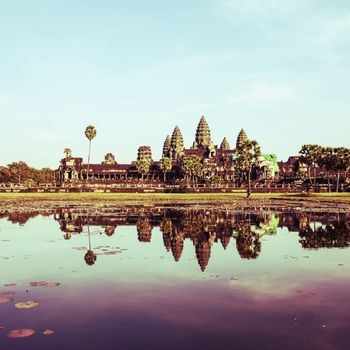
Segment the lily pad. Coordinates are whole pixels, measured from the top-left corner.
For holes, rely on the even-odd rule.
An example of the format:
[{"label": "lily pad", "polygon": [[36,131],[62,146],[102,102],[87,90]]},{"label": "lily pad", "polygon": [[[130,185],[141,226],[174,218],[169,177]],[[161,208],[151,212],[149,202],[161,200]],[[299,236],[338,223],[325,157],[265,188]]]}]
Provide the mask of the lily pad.
[{"label": "lily pad", "polygon": [[12,302],[13,300],[13,298],[7,297],[4,297],[0,298],[0,304],[3,303]]},{"label": "lily pad", "polygon": [[14,330],[13,330],[8,333],[8,337],[11,338],[23,338],[31,336],[34,334],[35,334],[35,330],[31,329],[16,329]]},{"label": "lily pad", "polygon": [[61,284],[58,282],[50,282],[42,281],[38,281],[36,282],[32,282],[29,284],[33,287],[41,286],[48,287],[52,288],[55,287],[59,286]]},{"label": "lily pad", "polygon": [[0,296],[11,296],[16,294],[16,292],[14,291],[3,291],[5,292],[0,292]]},{"label": "lily pad", "polygon": [[55,332],[54,331],[50,329],[45,329],[47,330],[44,330],[42,334],[45,335],[49,336],[54,334]]},{"label": "lily pad", "polygon": [[39,302],[34,300],[28,300],[30,301],[23,302],[19,302],[14,305],[15,308],[20,309],[27,309],[34,308],[39,306]]}]

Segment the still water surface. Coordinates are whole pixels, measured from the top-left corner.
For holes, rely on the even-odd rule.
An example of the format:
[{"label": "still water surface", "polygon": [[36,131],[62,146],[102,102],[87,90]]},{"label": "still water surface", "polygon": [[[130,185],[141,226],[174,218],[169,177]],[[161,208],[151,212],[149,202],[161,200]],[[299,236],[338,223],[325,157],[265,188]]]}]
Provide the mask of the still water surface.
[{"label": "still water surface", "polygon": [[[228,349],[350,349],[350,218],[340,214],[236,213],[210,210],[184,211],[138,208],[121,210],[61,209],[44,212],[0,212],[0,349]],[[8,334],[15,329],[32,329],[36,333],[26,338],[9,338]],[[28,309],[17,309],[15,303],[36,300],[40,306]],[[53,335],[43,335],[44,330],[53,330]]]}]

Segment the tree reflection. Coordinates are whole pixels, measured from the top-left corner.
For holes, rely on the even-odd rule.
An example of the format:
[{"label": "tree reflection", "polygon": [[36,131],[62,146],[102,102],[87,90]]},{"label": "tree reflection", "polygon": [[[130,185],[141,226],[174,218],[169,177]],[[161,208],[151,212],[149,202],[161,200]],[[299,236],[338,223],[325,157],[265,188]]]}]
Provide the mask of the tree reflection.
[{"label": "tree reflection", "polygon": [[236,224],[236,230],[238,234],[236,238],[236,247],[239,254],[242,259],[255,259],[259,256],[261,249],[261,245],[260,238],[258,234],[252,231],[250,223],[241,222]]},{"label": "tree reflection", "polygon": [[[208,266],[212,253],[212,246],[218,243],[230,254],[237,252],[240,258],[249,260],[258,259],[262,248],[261,237],[268,235],[275,235],[278,228],[286,227],[292,234],[298,232],[300,245],[306,249],[329,248],[343,248],[350,247],[350,220],[346,214],[299,213],[295,214],[287,213],[274,214],[270,212],[254,213],[226,211],[213,209],[199,210],[190,209],[142,208],[127,207],[119,210],[108,209],[85,212],[77,208],[59,209],[54,211],[54,217],[64,234],[63,239],[69,240],[82,233],[84,227],[87,227],[89,247],[84,256],[84,260],[89,265],[96,264],[97,256],[91,248],[91,226],[97,227],[108,236],[114,236],[117,226],[136,226],[138,241],[144,243],[151,242],[153,227],[159,227],[166,252],[171,253],[175,262],[179,262],[183,254],[186,239],[193,243],[193,253],[201,270],[205,271]],[[17,212],[1,212],[0,217],[8,219],[15,223],[25,222],[39,213],[21,213]],[[49,214],[45,210],[44,215]]]},{"label": "tree reflection", "polygon": [[113,236],[115,234],[116,226],[109,225],[105,227],[105,231],[104,231],[107,236]]},{"label": "tree reflection", "polygon": [[299,242],[301,243],[302,247],[308,249],[331,248],[346,248],[350,246],[350,226],[349,222],[337,222],[333,223],[330,223],[323,225],[317,227],[311,228],[310,224],[308,225],[304,225],[302,230],[299,233],[300,238]]},{"label": "tree reflection", "polygon": [[97,258],[96,254],[92,251],[91,246],[91,241],[90,226],[90,222],[89,211],[87,214],[87,226],[88,238],[89,248],[85,255],[84,254],[84,259],[87,265],[91,266],[94,265],[97,259]]}]

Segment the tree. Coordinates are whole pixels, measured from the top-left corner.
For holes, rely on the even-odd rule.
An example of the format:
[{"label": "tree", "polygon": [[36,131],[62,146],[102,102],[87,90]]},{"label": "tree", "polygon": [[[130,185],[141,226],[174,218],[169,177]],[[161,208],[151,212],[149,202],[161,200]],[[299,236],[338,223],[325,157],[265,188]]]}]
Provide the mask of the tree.
[{"label": "tree", "polygon": [[65,148],[64,150],[65,158],[71,158],[72,156],[72,150],[69,148]]},{"label": "tree", "polygon": [[42,168],[40,171],[43,177],[45,183],[52,182],[56,181],[55,180],[55,175],[53,170],[49,168]]},{"label": "tree", "polygon": [[137,161],[136,164],[137,171],[141,174],[141,178],[143,182],[144,176],[144,174],[148,173],[150,169],[150,160],[148,159],[141,159]]},{"label": "tree", "polygon": [[90,125],[86,127],[85,131],[85,135],[89,141],[89,149],[88,156],[87,173],[86,182],[88,181],[89,175],[90,156],[91,152],[91,142],[96,136],[96,129],[94,126]]},{"label": "tree", "polygon": [[183,156],[181,163],[181,169],[186,178],[191,178],[194,182],[194,180],[198,179],[198,177],[202,176],[203,172],[203,165],[201,162],[201,158],[197,155],[192,155],[184,157]]},{"label": "tree", "polygon": [[243,221],[235,224],[235,229],[238,234],[236,241],[236,247],[241,258],[244,259],[255,259],[259,256],[261,249],[261,245],[260,238],[258,234],[252,231],[251,224]]},{"label": "tree", "polygon": [[162,157],[159,162],[159,167],[162,172],[163,172],[164,176],[164,182],[166,182],[166,174],[172,170],[172,162],[171,158],[167,157]]},{"label": "tree", "polygon": [[300,161],[308,166],[309,178],[311,184],[312,184],[311,175],[311,167],[313,167],[313,183],[315,191],[316,191],[316,166],[320,164],[318,164],[320,160],[321,152],[322,147],[318,145],[312,144],[306,144],[308,145],[303,145],[299,153],[300,155]]},{"label": "tree", "polygon": [[253,140],[244,140],[238,150],[237,168],[239,172],[247,174],[248,181],[247,194],[247,198],[249,198],[251,194],[251,175],[253,166],[259,166],[259,158],[261,154],[260,146],[258,145],[257,141]]},{"label": "tree", "polygon": [[22,161],[18,161],[20,162],[14,162],[8,165],[8,168],[11,173],[11,182],[18,183],[22,183],[30,179],[32,175],[32,171],[30,167],[24,162]]},{"label": "tree", "polygon": [[215,186],[220,186],[223,181],[222,177],[221,177],[218,175],[215,174],[213,175],[209,178],[210,185],[211,184]]},{"label": "tree", "polygon": [[339,147],[334,149],[335,159],[335,168],[337,172],[337,177],[336,192],[339,192],[340,177],[340,173],[343,171],[346,172],[350,166],[350,149],[343,147]]},{"label": "tree", "polygon": [[8,168],[4,166],[0,166],[0,183],[5,183],[10,182],[11,178],[11,172]]},{"label": "tree", "polygon": [[324,169],[326,173],[325,175],[327,179],[328,185],[328,192],[331,192],[330,176],[330,172],[335,169],[336,163],[336,155],[334,151],[334,148],[330,147],[322,147],[320,151],[320,156],[318,161],[318,165]]}]

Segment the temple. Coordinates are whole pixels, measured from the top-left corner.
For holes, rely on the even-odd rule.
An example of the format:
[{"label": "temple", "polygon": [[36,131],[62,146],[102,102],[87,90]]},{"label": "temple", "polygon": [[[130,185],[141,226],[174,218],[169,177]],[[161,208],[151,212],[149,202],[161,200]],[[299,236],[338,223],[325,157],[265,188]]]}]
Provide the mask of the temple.
[{"label": "temple", "polygon": [[[151,147],[146,145],[138,148],[137,159],[129,164],[119,164],[112,153],[107,153],[101,164],[91,164],[87,166],[80,157],[73,157],[71,153],[66,153],[66,157],[62,159],[57,173],[59,182],[63,185],[76,185],[85,183],[90,185],[97,184],[109,184],[132,183],[145,179],[145,183],[152,181],[160,184],[166,182],[172,184],[181,183],[184,179],[182,168],[182,161],[188,157],[195,156],[200,161],[202,170],[197,182],[202,184],[215,182],[226,183],[235,183],[239,180],[236,168],[239,148],[249,139],[243,128],[236,137],[235,149],[231,147],[227,137],[223,138],[220,146],[213,144],[210,127],[204,116],[202,116],[196,128],[194,140],[191,147],[186,148],[180,127],[176,125],[171,135],[167,135],[163,144],[162,157],[171,158],[171,168],[168,172],[165,180],[160,162],[153,159]],[[270,180],[275,178],[280,171],[275,154],[266,154],[262,153],[258,164],[254,169],[253,176],[254,180]],[[149,166],[145,174],[141,174],[137,163],[145,160]]]}]

